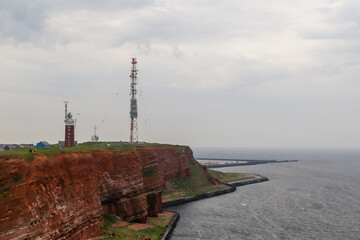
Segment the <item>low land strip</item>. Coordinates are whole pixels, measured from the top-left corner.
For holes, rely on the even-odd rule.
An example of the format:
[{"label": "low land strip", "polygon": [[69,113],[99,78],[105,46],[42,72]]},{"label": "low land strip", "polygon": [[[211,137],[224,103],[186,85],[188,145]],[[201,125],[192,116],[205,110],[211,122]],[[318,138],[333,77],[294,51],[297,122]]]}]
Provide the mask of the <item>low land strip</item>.
[{"label": "low land strip", "polygon": [[167,236],[171,234],[171,227],[177,222],[175,222],[178,218],[178,213],[170,211],[164,211],[163,213],[159,213],[157,217],[149,217],[146,223],[135,223],[124,221],[114,215],[104,215],[104,225],[102,229],[103,233],[102,237],[96,239],[112,240],[117,239],[125,240],[146,239],[157,240],[168,239]]},{"label": "low land strip", "polygon": [[[225,173],[218,171],[212,170],[208,170],[208,172],[211,176],[220,180],[221,184],[216,185],[212,188],[199,189],[196,191],[190,189],[196,188],[192,179],[189,183],[185,178],[187,184],[185,188],[183,184],[172,185],[174,191],[167,191],[163,198],[163,208],[178,205],[189,202],[203,199],[225,194],[230,193],[235,191],[237,186],[241,186],[249,184],[257,183],[270,180],[268,178],[257,174],[247,173]],[[185,180],[178,180],[181,182]],[[169,194],[171,198],[168,197]]]}]

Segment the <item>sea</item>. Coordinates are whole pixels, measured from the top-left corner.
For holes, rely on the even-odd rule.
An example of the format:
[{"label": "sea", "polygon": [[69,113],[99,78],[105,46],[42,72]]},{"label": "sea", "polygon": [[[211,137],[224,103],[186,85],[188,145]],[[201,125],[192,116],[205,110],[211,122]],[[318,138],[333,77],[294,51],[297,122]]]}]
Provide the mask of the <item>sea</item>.
[{"label": "sea", "polygon": [[267,160],[297,160],[299,162],[279,163],[221,168],[213,169],[225,172],[233,172],[256,173],[268,177],[270,181],[238,187],[235,192],[215,197],[168,208],[169,209],[180,213],[180,218],[170,240],[217,239],[319,239],[331,240],[360,239],[360,149],[312,149],[250,148],[193,148],[195,157],[228,158]]}]

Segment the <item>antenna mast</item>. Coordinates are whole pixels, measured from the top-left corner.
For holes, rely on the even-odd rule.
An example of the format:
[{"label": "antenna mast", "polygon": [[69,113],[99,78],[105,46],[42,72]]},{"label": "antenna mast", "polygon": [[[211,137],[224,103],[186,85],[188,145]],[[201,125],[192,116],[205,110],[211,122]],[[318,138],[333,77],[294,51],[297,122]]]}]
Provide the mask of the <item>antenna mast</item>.
[{"label": "antenna mast", "polygon": [[99,139],[99,138],[96,134],[96,130],[97,128],[95,124],[94,129],[94,134],[91,138],[92,143],[93,142],[97,142]]},{"label": "antenna mast", "polygon": [[67,104],[70,102],[68,101],[64,101],[65,105],[65,123],[68,117],[67,110]]},{"label": "antenna mast", "polygon": [[130,94],[131,97],[130,102],[130,118],[131,122],[130,127],[130,142],[138,142],[138,130],[137,119],[138,115],[137,108],[137,101],[136,97],[137,89],[136,91],[137,79],[137,62],[136,58],[132,58],[131,64],[132,64],[130,79],[131,80],[130,89],[131,89]]}]

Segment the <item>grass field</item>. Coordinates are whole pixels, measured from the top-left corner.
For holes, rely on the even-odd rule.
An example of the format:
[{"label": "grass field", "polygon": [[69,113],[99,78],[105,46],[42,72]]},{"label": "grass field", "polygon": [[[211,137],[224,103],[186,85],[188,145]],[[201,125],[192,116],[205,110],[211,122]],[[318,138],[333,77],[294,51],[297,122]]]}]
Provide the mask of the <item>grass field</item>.
[{"label": "grass field", "polygon": [[81,143],[76,146],[65,148],[59,148],[57,144],[52,145],[48,148],[36,148],[36,153],[30,153],[28,147],[24,148],[18,148],[7,151],[0,151],[0,156],[20,156],[27,162],[32,162],[34,154],[42,153],[46,156],[55,156],[62,152],[87,152],[95,150],[100,150],[115,151],[126,152],[135,151],[136,149],[140,149],[144,147],[150,147],[167,146],[164,144],[151,143],[137,144],[131,144],[119,142],[84,142],[86,143]]},{"label": "grass field", "polygon": [[238,179],[244,178],[248,177],[247,174],[243,173],[224,173],[222,172],[209,169],[208,168],[208,172],[215,178],[219,179],[221,181],[226,181]]},{"label": "grass field", "polygon": [[[154,218],[148,218],[148,219],[146,224],[139,224],[121,221],[120,219],[113,215],[103,215],[104,225],[102,228],[102,234],[106,237],[102,239],[119,239],[126,240],[144,239],[149,236],[153,240],[159,239],[165,230],[171,219],[174,213],[168,212],[163,212],[165,213],[160,213],[158,217]],[[134,230],[136,225],[142,226],[146,225],[147,227],[146,229]],[[120,222],[121,226],[117,226]]]}]

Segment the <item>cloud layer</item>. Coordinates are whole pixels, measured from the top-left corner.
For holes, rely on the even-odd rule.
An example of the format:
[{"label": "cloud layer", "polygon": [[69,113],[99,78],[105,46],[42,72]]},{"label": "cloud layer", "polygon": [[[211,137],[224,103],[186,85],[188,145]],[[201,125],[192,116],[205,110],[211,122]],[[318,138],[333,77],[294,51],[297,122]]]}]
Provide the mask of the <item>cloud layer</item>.
[{"label": "cloud layer", "polygon": [[35,142],[41,140],[55,142],[63,138],[63,100],[71,100],[70,107],[78,117],[77,136],[79,141],[90,140],[93,125],[97,124],[99,137],[104,140],[128,140],[129,110],[129,73],[131,57],[139,57],[139,110],[140,140],[186,144],[197,146],[359,147],[359,107],[360,43],[360,2],[351,0],[338,1],[330,0],[292,2],[281,0],[272,1],[258,0],[250,1],[158,1],[154,0],[130,1],[54,1],[34,0],[28,1],[0,0],[0,106],[6,114],[2,119],[3,127],[0,142]]}]

